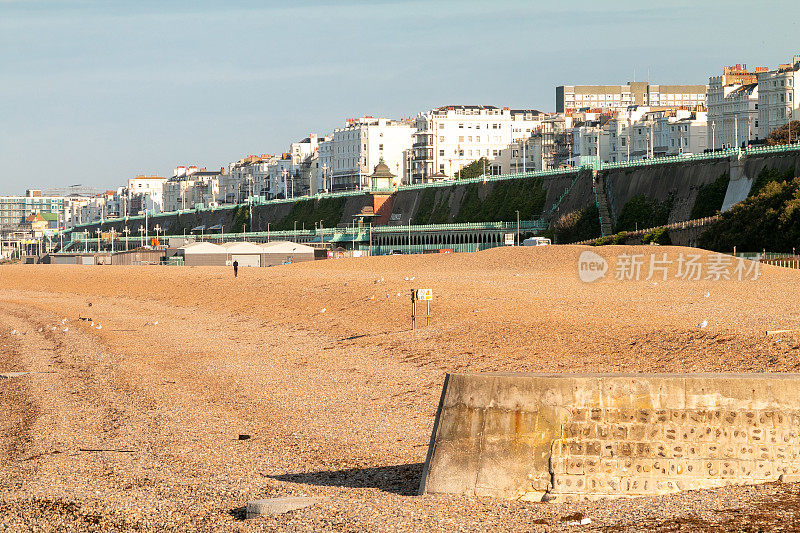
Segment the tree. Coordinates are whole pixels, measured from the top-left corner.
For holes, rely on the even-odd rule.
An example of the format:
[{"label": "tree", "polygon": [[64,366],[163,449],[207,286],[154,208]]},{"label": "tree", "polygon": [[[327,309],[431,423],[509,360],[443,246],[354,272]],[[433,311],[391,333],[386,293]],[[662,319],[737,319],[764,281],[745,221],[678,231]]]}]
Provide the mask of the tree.
[{"label": "tree", "polygon": [[789,144],[790,142],[796,142],[800,141],[800,121],[792,121],[772,131],[768,136],[766,140],[766,145],[776,145]]},{"label": "tree", "polygon": [[487,158],[481,157],[480,159],[476,160],[461,168],[456,174],[456,179],[470,179],[479,177],[484,174],[484,170],[489,174],[489,162]]}]

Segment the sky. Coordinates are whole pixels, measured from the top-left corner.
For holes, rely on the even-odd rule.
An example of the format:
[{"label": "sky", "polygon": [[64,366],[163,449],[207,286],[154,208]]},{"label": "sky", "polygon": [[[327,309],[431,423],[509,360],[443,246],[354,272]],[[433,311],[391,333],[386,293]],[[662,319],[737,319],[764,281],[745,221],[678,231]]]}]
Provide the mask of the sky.
[{"label": "sky", "polygon": [[800,52],[800,2],[763,0],[757,4],[741,1],[596,1],[545,2],[537,0],[480,1],[318,0],[313,2],[125,0],[0,0],[0,195],[80,184],[102,189],[115,188],[139,174],[171,176],[174,166],[194,164],[214,170],[249,154],[280,153],[310,133],[329,134],[348,118],[367,115],[402,119],[442,105],[480,104],[555,111],[555,86],[567,84],[620,84],[634,80],[661,83],[705,83],[729,64],[775,67]]}]

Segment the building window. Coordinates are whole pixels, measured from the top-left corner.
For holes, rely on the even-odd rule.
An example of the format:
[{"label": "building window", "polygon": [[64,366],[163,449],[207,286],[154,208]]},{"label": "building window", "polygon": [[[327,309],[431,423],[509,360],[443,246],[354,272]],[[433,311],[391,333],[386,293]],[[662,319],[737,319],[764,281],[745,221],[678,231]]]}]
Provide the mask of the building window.
[{"label": "building window", "polygon": [[459,142],[464,142],[464,136],[459,136]]},{"label": "building window", "polygon": [[464,124],[463,123],[459,123],[458,126],[459,129],[463,129],[464,128]]},{"label": "building window", "polygon": [[383,144],[379,144],[379,151],[383,151],[384,147],[384,145]]},{"label": "building window", "polygon": [[440,164],[439,167],[439,172],[443,174],[445,171],[445,166],[444,164]]},{"label": "building window", "polygon": [[445,137],[444,136],[440,136],[439,139],[440,142],[444,142],[445,141]]}]

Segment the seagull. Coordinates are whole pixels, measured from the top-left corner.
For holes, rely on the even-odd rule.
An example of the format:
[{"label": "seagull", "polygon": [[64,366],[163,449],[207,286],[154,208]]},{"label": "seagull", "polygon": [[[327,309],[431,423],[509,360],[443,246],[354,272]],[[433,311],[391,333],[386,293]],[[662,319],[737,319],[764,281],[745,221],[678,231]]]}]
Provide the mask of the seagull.
[{"label": "seagull", "polygon": [[708,323],[707,320],[704,320],[704,321],[698,324],[698,328],[702,329],[706,328]]},{"label": "seagull", "polygon": [[320,313],[324,313],[326,312],[326,308],[322,308],[320,312]]},{"label": "seagull", "polygon": [[102,325],[99,325],[95,328],[99,330],[102,328]]},{"label": "seagull", "polygon": [[705,294],[705,297],[708,298],[710,297],[710,293],[708,290]]},{"label": "seagull", "polygon": [[64,332],[68,332],[69,328],[67,327],[66,326],[63,330]]}]

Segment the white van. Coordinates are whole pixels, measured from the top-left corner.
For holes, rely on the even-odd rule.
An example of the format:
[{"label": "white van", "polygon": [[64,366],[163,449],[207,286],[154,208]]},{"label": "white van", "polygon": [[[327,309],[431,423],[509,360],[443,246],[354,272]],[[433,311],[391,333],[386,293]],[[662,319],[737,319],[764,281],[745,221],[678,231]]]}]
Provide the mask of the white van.
[{"label": "white van", "polygon": [[549,238],[539,237],[532,237],[524,240],[522,244],[525,246],[534,246],[551,245],[551,241]]}]

